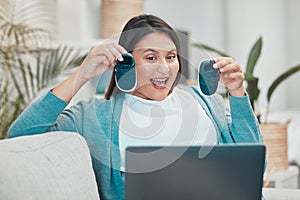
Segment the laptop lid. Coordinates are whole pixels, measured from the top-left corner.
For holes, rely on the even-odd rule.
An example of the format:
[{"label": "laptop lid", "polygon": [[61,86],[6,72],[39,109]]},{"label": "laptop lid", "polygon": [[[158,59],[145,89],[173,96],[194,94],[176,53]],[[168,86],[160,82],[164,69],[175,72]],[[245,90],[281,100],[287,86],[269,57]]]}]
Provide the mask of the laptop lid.
[{"label": "laptop lid", "polygon": [[198,146],[186,147],[182,146],[170,147],[127,147],[125,157],[125,200],[164,200],[168,199],[177,200],[187,199],[192,200],[196,199],[213,200],[260,200],[262,191],[265,159],[265,146],[260,144],[256,145],[251,144],[223,144],[225,145],[207,146]]}]

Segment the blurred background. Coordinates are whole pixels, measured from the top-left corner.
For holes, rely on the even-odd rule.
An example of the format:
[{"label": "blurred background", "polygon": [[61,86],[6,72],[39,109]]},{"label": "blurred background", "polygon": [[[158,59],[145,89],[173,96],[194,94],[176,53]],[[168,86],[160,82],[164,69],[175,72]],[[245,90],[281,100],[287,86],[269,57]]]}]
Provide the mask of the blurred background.
[{"label": "blurred background", "polygon": [[[255,68],[254,73],[259,79],[259,86],[261,90],[259,98],[259,104],[262,110],[266,105],[266,93],[267,87],[277,76],[291,67],[300,63],[300,52],[298,49],[300,45],[300,12],[298,12],[300,5],[300,1],[296,0],[188,0],[181,1],[165,0],[129,0],[123,10],[117,10],[118,13],[112,13],[106,9],[113,9],[107,5],[107,2],[123,3],[127,0],[56,0],[56,5],[55,9],[57,24],[55,33],[57,39],[62,41],[79,42],[84,45],[102,38],[103,40],[103,32],[107,31],[107,25],[115,26],[115,22],[122,25],[127,20],[123,12],[130,9],[130,3],[137,7],[132,11],[133,13],[137,11],[157,15],[165,20],[178,30],[187,31],[189,40],[188,52],[189,68],[195,68],[205,56],[215,56],[210,54],[206,55],[198,49],[190,45],[194,42],[200,42],[215,47],[232,56],[245,68],[247,58],[253,44],[261,36],[263,40],[263,45],[261,55]],[[271,111],[279,111],[285,109],[300,110],[300,91],[298,87],[300,84],[300,74],[295,74],[277,88],[272,98]],[[115,20],[109,20],[108,16],[102,16],[105,11],[112,16],[118,15],[124,18],[122,23]],[[100,10],[104,3],[106,10]],[[191,79],[195,78],[195,74],[190,74]]]}]

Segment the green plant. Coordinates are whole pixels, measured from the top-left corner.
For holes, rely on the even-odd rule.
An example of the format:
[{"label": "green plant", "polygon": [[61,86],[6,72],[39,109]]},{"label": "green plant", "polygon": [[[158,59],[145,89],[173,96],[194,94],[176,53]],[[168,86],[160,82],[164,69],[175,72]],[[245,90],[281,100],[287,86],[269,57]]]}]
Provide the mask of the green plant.
[{"label": "green plant", "polygon": [[[257,62],[261,54],[262,47],[263,43],[262,37],[259,37],[255,43],[252,47],[249,53],[246,68],[244,75],[245,75],[245,80],[247,84],[247,93],[248,93],[252,108],[255,110],[255,102],[258,100],[260,92],[258,85],[259,78],[254,75],[254,70]],[[300,65],[295,65],[297,66],[292,67],[277,77],[271,84],[267,90],[267,114],[265,115],[268,115],[270,106],[270,101],[273,94],[276,88],[286,79],[300,70]],[[212,47],[201,43],[194,43],[193,46],[202,49],[219,54],[221,56],[228,57],[232,57],[227,54]],[[258,120],[260,120],[260,113],[257,113]]]},{"label": "green plant", "polygon": [[48,6],[48,1],[44,0],[40,0],[22,1],[22,4],[17,4],[17,1],[5,0],[0,0],[0,90],[0,139],[4,139],[11,124],[17,117],[36,96],[41,90],[47,86],[49,82],[65,71],[65,70],[78,65],[82,62],[84,56],[77,52],[71,48],[64,45],[55,45],[52,40],[50,32],[43,28],[37,27],[36,18],[47,18],[48,12],[43,12],[43,7]]},{"label": "green plant", "polygon": [[294,66],[290,68],[286,71],[277,77],[269,87],[267,93],[267,100],[268,104],[267,111],[267,115],[268,115],[270,103],[271,98],[275,90],[280,84],[281,83],[289,77],[299,71],[300,71],[300,64],[295,66]]}]

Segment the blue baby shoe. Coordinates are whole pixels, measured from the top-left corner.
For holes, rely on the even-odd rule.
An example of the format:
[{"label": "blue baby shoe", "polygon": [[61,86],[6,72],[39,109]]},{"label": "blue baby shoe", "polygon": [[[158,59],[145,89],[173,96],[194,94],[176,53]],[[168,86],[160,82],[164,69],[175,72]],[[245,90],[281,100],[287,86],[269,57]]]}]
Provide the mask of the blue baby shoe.
[{"label": "blue baby shoe", "polygon": [[115,67],[114,66],[115,78],[116,84],[119,89],[124,92],[131,92],[135,90],[136,86],[136,69],[134,60],[133,56],[129,53],[125,54],[122,54],[122,56],[124,60],[122,61],[117,61],[117,63]]},{"label": "blue baby shoe", "polygon": [[202,93],[206,95],[211,95],[215,93],[218,87],[218,83],[220,78],[220,73],[219,69],[217,69],[213,68],[213,64],[216,62],[212,59],[210,60],[205,60],[201,62],[199,71],[198,76],[199,86]]}]

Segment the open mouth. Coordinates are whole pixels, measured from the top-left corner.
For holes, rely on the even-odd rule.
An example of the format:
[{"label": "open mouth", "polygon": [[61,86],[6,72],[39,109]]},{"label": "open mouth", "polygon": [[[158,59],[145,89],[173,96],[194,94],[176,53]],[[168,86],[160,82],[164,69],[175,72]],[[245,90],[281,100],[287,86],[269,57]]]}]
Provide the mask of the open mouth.
[{"label": "open mouth", "polygon": [[161,89],[166,87],[166,84],[169,78],[154,78],[150,79],[150,82],[155,86],[153,87],[157,88]]}]

